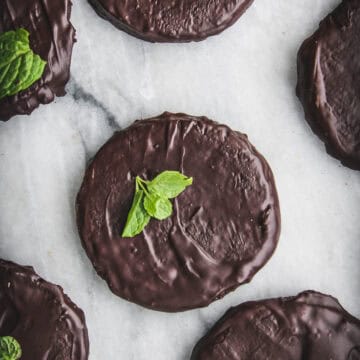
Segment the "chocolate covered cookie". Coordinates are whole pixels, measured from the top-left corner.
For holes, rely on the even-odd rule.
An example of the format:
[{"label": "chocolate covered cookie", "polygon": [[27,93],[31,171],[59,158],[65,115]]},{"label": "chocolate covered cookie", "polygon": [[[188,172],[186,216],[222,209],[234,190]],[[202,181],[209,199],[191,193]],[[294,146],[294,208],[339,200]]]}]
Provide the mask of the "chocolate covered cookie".
[{"label": "chocolate covered cookie", "polygon": [[179,42],[200,41],[211,35],[217,34],[233,24],[245,11],[251,4],[253,0],[194,0],[190,1],[184,0],[175,0],[177,1],[163,0],[156,1],[150,0],[144,0],[140,2],[133,0],[88,0],[99,15],[109,21],[118,28],[132,35],[147,41],[154,42]]},{"label": "chocolate covered cookie", "polygon": [[308,291],[294,297],[276,299],[245,303],[229,310],[217,324],[197,343],[190,360],[276,360],[356,360],[360,359],[360,321],[349,314],[344,310],[336,299],[316,292]]},{"label": "chocolate covered cookie", "polygon": [[297,94],[303,105],[306,118],[312,129],[325,144],[328,153],[338,159],[345,165],[353,169],[360,170],[360,60],[360,2],[356,0],[344,0],[336,9],[321,22],[318,30],[302,44],[298,54],[298,75]]},{"label": "chocolate covered cookie", "polygon": [[[106,280],[112,291],[118,296],[151,309],[173,312],[205,306],[250,280],[272,255],[278,242],[280,227],[279,203],[273,176],[269,166],[244,135],[204,117],[195,117],[183,114],[165,113],[155,118],[138,121],[128,128],[118,132],[101,148],[87,169],[77,200],[77,223],[83,246],[99,275]],[[180,172],[191,178],[185,179],[187,188],[175,198],[171,198],[170,212],[164,220],[148,217],[139,204],[137,213],[132,207],[140,199],[136,196],[142,184],[147,184],[150,195],[155,186],[148,181],[158,178],[159,174],[169,174],[168,170]],[[129,214],[146,227],[137,235],[122,238]],[[149,208],[166,212],[170,210],[165,206],[158,206],[164,199]],[[161,194],[169,194],[174,188],[173,183],[168,182]]]},{"label": "chocolate covered cookie", "polygon": [[[46,104],[52,102],[55,96],[63,96],[65,92],[64,88],[69,79],[72,50],[75,39],[75,30],[70,22],[71,6],[71,0],[1,0],[0,5],[0,34],[13,30],[24,29],[30,34],[30,49],[46,63],[40,79],[27,88],[13,95],[0,98],[0,120],[5,121],[17,114],[29,114],[41,104]],[[12,66],[5,74],[8,63],[4,62],[4,67],[0,68],[0,79],[6,76],[11,79],[13,71],[20,69],[15,65],[15,54]],[[2,51],[8,50],[12,48],[8,43],[6,47],[0,48],[0,60],[2,60]],[[21,65],[21,68],[25,66],[25,59]],[[0,80],[0,91],[2,86],[2,80]]]},{"label": "chocolate covered cookie", "polygon": [[40,278],[31,267],[25,267],[0,259],[0,337],[13,337],[20,345],[22,353],[21,359],[28,360],[84,360],[88,359],[89,346],[88,341],[88,335],[83,312],[65,295],[61,287],[50,283]]}]

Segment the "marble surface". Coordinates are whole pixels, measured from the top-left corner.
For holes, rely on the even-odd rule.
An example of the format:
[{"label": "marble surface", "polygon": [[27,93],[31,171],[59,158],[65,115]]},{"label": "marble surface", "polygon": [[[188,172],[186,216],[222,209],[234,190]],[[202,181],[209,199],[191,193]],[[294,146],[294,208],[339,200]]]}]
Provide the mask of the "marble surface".
[{"label": "marble surface", "polygon": [[[325,153],[323,145],[311,132],[303,117],[302,109],[294,93],[296,78],[296,52],[303,39],[314,31],[320,19],[334,7],[338,0],[258,0],[234,26],[220,35],[199,43],[170,45],[145,43],[119,31],[98,17],[85,0],[78,0],[74,3],[72,21],[77,30],[77,36],[67,96],[50,105],[42,106],[30,116],[20,116],[0,125],[0,256],[24,264],[32,264],[39,274],[52,282],[61,284],[74,301],[85,311],[91,344],[90,360],[104,359],[113,360],[187,360],[197,340],[228,307],[247,300],[295,294],[304,289],[314,289],[337,296],[348,311],[359,317],[360,273],[360,173],[345,168]],[[279,246],[273,258],[249,285],[244,286],[207,308],[176,314],[154,312],[126,302],[112,295],[105,284],[95,273],[80,244],[74,220],[74,202],[87,162],[114,131],[126,127],[134,120],[159,114],[166,110],[208,116],[249,135],[250,139],[268,160],[275,174],[281,203],[283,225]]]}]

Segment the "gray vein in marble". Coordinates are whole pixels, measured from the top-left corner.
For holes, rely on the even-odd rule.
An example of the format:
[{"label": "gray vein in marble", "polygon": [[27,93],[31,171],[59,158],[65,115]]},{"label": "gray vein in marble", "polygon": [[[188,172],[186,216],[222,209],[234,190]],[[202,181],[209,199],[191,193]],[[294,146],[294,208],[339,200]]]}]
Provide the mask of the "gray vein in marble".
[{"label": "gray vein in marble", "polygon": [[[92,106],[100,109],[104,113],[106,121],[111,128],[115,131],[122,129],[116,121],[115,115],[99,100],[91,93],[86,90],[78,83],[74,77],[71,77],[70,82],[68,89],[68,94],[76,101],[82,100],[84,102]],[[82,141],[84,140],[82,136]]]},{"label": "gray vein in marble", "polygon": [[90,151],[88,147],[84,137],[80,129],[77,129],[77,131],[79,135],[81,142],[81,144],[84,150],[85,156],[85,166],[87,166],[87,165],[91,159],[92,155],[91,157]]}]

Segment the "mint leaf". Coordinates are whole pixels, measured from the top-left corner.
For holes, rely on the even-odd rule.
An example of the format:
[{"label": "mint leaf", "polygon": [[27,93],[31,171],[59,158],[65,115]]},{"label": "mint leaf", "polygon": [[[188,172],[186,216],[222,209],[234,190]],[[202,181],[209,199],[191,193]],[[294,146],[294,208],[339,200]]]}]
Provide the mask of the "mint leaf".
[{"label": "mint leaf", "polygon": [[24,54],[30,50],[29,43],[29,34],[26,30],[22,29],[18,29],[17,31],[9,31],[4,33],[0,35],[0,68],[12,62],[17,56]]},{"label": "mint leaf", "polygon": [[21,358],[22,353],[20,345],[16,339],[10,336],[6,336],[4,337],[0,337],[0,360],[17,360]]},{"label": "mint leaf", "polygon": [[137,188],[135,194],[131,208],[128,215],[127,221],[122,234],[122,237],[133,237],[141,233],[145,226],[149,223],[150,219],[149,215],[144,208],[143,203],[144,195],[144,191]]},{"label": "mint leaf", "polygon": [[148,214],[153,217],[159,220],[163,220],[171,216],[172,212],[172,204],[168,199],[164,198],[161,197],[156,194],[152,193],[150,193],[144,197],[144,207]]},{"label": "mint leaf", "polygon": [[6,32],[0,35],[0,99],[17,94],[19,92],[28,88],[41,78],[47,63],[41,59],[39,55],[34,54],[30,47],[29,38],[29,33],[24,29],[18,29],[15,31]]},{"label": "mint leaf", "polygon": [[176,197],[185,190],[185,188],[192,184],[193,179],[188,177],[177,171],[164,171],[156,177],[149,183],[146,185],[149,191],[158,195],[162,197],[171,199]]},{"label": "mint leaf", "polygon": [[192,184],[193,179],[186,176],[177,171],[164,171],[151,181],[147,181],[142,179],[137,175],[135,181],[136,188],[132,206],[129,212],[126,224],[121,237],[132,237],[140,233],[149,222],[151,217],[152,217],[158,220],[163,220],[171,216],[173,209],[172,203],[169,199],[176,197],[188,186]]}]

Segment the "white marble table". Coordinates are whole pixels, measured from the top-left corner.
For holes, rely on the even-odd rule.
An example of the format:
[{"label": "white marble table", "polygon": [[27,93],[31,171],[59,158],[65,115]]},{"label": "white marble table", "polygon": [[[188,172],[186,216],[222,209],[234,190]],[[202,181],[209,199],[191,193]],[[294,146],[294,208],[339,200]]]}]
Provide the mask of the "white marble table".
[{"label": "white marble table", "polygon": [[[71,80],[67,87],[68,95],[47,106],[43,106],[30,116],[20,116],[0,125],[0,256],[24,264],[32,264],[39,274],[50,281],[61,284],[74,301],[85,311],[91,344],[90,360],[188,360],[193,345],[227,308],[247,300],[294,294],[304,289],[315,289],[337,296],[345,307],[356,316],[360,316],[359,298],[360,294],[360,173],[345,168],[326,154],[323,145],[313,134],[304,120],[301,107],[294,93],[296,78],[296,52],[302,40],[313,32],[321,18],[337,4],[338,0],[257,0],[240,21],[222,34],[200,43],[170,45],[145,43],[119,31],[98,17],[85,0],[78,0],[74,3],[72,21],[77,30],[78,41],[74,49]],[[275,174],[281,202],[283,225],[279,246],[273,258],[252,282],[205,309],[176,314],[167,314],[150,311],[116,298],[95,273],[80,244],[74,220],[74,200],[87,162],[114,131],[127,126],[134,120],[159,114],[165,110],[185,112],[196,115],[206,115],[248,134],[250,139],[268,160]]]}]

